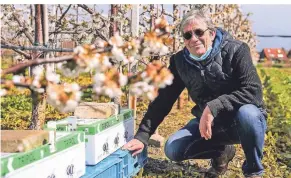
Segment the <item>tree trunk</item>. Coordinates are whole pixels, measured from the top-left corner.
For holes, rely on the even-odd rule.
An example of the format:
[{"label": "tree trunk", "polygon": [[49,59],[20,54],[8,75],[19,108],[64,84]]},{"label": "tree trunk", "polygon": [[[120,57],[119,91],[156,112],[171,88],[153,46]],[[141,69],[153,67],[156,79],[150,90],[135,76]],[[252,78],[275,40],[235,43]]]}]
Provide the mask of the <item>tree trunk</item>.
[{"label": "tree trunk", "polygon": [[29,129],[34,130],[40,130],[43,128],[45,121],[46,102],[46,95],[44,94],[40,94],[36,92],[32,92],[31,96],[32,98],[32,119],[30,124]]},{"label": "tree trunk", "polygon": [[[45,120],[46,97],[46,95],[44,94],[40,94],[34,91],[33,90],[31,94],[32,100],[32,114],[31,123],[29,127],[29,129],[34,130],[41,130],[43,127]],[[42,12],[41,8],[42,8],[40,4],[36,4],[35,7],[35,41],[34,46],[38,46],[43,43],[42,23]],[[34,52],[34,56],[36,56],[38,52]],[[32,74],[35,67],[32,67]]]},{"label": "tree trunk", "polygon": [[110,23],[111,23],[109,31],[110,31],[110,37],[114,35],[118,30],[117,28],[117,24],[114,17],[116,17],[118,10],[118,8],[116,4],[112,4],[111,7],[111,14]]}]

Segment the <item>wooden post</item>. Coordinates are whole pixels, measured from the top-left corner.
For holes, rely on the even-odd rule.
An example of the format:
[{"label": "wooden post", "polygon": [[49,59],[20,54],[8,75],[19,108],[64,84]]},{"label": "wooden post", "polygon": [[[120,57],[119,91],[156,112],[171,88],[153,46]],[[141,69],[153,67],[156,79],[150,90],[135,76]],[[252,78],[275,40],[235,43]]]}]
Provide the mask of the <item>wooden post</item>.
[{"label": "wooden post", "polygon": [[[174,35],[173,50],[173,52],[176,52],[178,49],[178,41],[177,36],[179,32],[179,31],[176,27],[173,31]],[[173,5],[173,18],[174,16],[173,21],[175,25],[177,23],[175,23],[178,19],[179,21],[179,12],[178,5],[174,4]],[[177,109],[181,109],[183,106],[183,95],[181,92],[181,94],[178,98],[177,105]]]},{"label": "wooden post", "polygon": [[48,17],[47,6],[48,5],[44,4],[40,6],[42,6],[42,21],[43,29],[42,27],[43,31],[43,44],[46,48],[48,44],[49,35],[48,30]]},{"label": "wooden post", "polygon": [[[138,4],[134,4],[132,9],[131,12],[131,33],[132,37],[138,37],[139,35],[139,6]],[[136,128],[136,116],[137,104],[137,100],[136,96],[132,95],[129,92],[128,97],[128,107],[134,111],[133,116],[134,114],[134,131]],[[137,72],[136,70],[136,66],[134,66],[135,68],[132,68],[134,67],[130,65],[132,64],[128,64],[129,69],[129,73],[130,72],[134,74]]]},{"label": "wooden post", "polygon": [[[34,17],[33,10],[33,6],[31,3],[30,8],[30,25],[32,29],[33,27],[33,23]],[[32,71],[31,67],[28,67],[28,76],[31,76],[32,75],[31,72]]]},{"label": "wooden post", "polygon": [[[109,35],[110,37],[115,36],[113,35],[117,32],[118,28],[117,30],[117,24],[114,17],[117,15],[118,9],[117,5],[116,4],[112,4],[111,7],[111,11],[110,24],[111,22],[109,29]],[[118,105],[118,113],[120,113],[121,105],[121,96],[116,96],[118,97],[114,97],[111,101],[112,101],[116,104]],[[118,71],[121,72],[123,71]]]},{"label": "wooden post", "polygon": [[[42,20],[43,18],[42,22],[43,28],[42,27],[43,31],[43,46],[48,47],[49,35],[49,30],[48,17],[48,13],[47,6],[48,5],[44,4],[42,6]],[[49,53],[51,52],[48,52],[44,53],[44,58],[49,58]],[[46,69],[51,68],[53,68],[53,65],[51,64],[47,64],[46,67]]]}]

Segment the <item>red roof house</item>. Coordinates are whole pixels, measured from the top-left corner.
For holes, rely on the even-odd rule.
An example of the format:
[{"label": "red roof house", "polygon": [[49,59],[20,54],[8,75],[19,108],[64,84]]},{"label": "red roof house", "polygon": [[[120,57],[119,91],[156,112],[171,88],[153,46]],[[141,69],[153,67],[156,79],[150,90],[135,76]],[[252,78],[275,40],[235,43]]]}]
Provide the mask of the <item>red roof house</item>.
[{"label": "red roof house", "polygon": [[281,48],[264,48],[260,54],[260,60],[264,59],[265,57],[267,60],[268,61],[275,61],[280,62],[287,61],[288,58],[287,57],[285,50]]}]

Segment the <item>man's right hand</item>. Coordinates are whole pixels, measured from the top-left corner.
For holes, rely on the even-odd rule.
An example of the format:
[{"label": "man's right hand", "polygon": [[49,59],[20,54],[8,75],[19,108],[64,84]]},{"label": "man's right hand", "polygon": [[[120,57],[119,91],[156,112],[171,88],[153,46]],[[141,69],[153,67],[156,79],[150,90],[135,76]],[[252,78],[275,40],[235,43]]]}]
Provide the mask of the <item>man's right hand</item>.
[{"label": "man's right hand", "polygon": [[121,148],[125,150],[125,149],[133,152],[132,155],[133,156],[134,156],[142,152],[144,148],[144,144],[140,141],[136,139],[132,139],[132,140],[125,144],[125,145]]}]

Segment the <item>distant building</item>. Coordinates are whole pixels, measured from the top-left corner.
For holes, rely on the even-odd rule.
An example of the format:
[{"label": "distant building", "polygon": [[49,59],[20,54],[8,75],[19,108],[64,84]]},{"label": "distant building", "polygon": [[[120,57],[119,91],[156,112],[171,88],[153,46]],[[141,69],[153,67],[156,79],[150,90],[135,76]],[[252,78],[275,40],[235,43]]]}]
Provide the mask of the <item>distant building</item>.
[{"label": "distant building", "polygon": [[288,58],[284,49],[280,48],[265,48],[261,51],[260,56],[260,60],[258,61],[262,62],[266,61],[264,60],[276,62],[278,63],[285,62],[289,59]]},{"label": "distant building", "polygon": [[[76,42],[72,41],[70,41],[67,40],[60,43],[61,46],[59,47],[64,48],[72,49],[76,47]],[[59,56],[72,55],[72,52],[57,52],[56,56]]]}]

